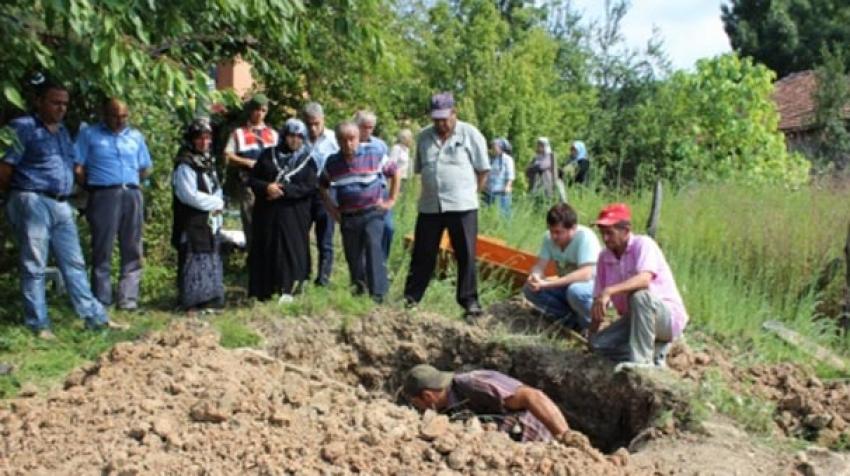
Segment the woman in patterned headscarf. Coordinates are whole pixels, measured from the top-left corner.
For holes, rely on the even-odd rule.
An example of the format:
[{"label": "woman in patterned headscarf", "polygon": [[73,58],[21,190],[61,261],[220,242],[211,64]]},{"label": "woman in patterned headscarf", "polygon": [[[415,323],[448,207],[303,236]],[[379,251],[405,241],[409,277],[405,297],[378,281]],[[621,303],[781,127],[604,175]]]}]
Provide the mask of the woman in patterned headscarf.
[{"label": "woman in patterned headscarf", "polygon": [[317,167],[310,155],[310,147],[306,145],[307,129],[302,121],[290,118],[280,132],[280,140],[277,146],[265,149],[252,170],[250,184],[256,197],[253,213],[254,236],[248,256],[249,276],[249,294],[265,301],[275,294],[280,294],[280,303],[291,302],[294,294],[300,292],[303,282],[308,279],[310,259],[309,243],[310,209],[311,199],[317,187]]},{"label": "woman in patterned headscarf", "polygon": [[224,205],[220,183],[215,171],[214,160],[210,152],[212,141],[212,129],[207,118],[201,118],[193,121],[186,129],[184,136],[185,144],[178,153],[173,174],[173,212],[172,243],[178,250],[178,287],[180,306],[191,313],[199,308],[218,307],[224,303],[223,269],[219,249],[219,233],[222,223],[222,212]]},{"label": "woman in patterned headscarf", "polygon": [[531,163],[526,169],[526,175],[529,185],[529,189],[533,195],[542,195],[547,198],[552,195],[554,180],[553,172],[554,166],[554,158],[551,146],[547,137],[539,137],[537,141],[535,157]]}]

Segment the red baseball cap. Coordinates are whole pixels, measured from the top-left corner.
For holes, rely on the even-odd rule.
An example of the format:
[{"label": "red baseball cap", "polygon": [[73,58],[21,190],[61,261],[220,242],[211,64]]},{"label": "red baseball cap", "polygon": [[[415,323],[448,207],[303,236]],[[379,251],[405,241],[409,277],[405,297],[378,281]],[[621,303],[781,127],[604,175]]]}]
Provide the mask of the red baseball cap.
[{"label": "red baseball cap", "polygon": [[624,203],[615,203],[607,205],[601,210],[595,223],[594,224],[598,226],[611,226],[624,221],[631,221],[631,212],[629,207]]}]

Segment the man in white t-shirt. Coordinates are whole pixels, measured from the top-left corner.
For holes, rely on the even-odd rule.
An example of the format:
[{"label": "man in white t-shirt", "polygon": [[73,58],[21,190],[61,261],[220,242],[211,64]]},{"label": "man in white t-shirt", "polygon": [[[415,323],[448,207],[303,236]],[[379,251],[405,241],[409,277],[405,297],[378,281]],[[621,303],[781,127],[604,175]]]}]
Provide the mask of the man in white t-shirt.
[{"label": "man in white t-shirt", "polygon": [[[577,224],[577,214],[571,206],[565,203],[560,203],[550,208],[546,218],[549,230],[544,237],[537,263],[533,267],[523,291],[524,296],[530,301],[532,305],[547,316],[574,330],[584,333],[590,324],[590,312],[593,301],[593,286],[597,260],[602,248],[598,239],[590,228]],[[550,261],[555,261],[558,276],[544,277],[544,272]]]}]

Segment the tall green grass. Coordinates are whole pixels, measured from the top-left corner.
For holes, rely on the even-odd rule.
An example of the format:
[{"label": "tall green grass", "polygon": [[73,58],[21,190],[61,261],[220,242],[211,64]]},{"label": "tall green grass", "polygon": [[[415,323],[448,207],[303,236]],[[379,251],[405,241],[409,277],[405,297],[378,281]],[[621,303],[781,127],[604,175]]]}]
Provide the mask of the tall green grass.
[{"label": "tall green grass", "polygon": [[682,190],[665,202],[659,239],[666,250],[694,323],[722,336],[751,338],[773,358],[796,357],[796,351],[783,345],[772,345],[774,338],[765,334],[760,325],[766,320],[775,319],[822,343],[830,344],[846,353],[847,342],[839,338],[835,326],[835,315],[819,315],[818,308],[834,314],[843,284],[843,273],[836,274],[827,288],[816,293],[812,286],[828,262],[841,257],[850,215],[850,208],[840,206],[850,198],[847,188],[809,188],[793,191],[772,187],[713,186]]},{"label": "tall green grass", "polygon": [[[848,341],[837,333],[835,318],[843,287],[843,264],[826,288],[815,294],[812,289],[824,267],[833,259],[841,258],[850,216],[850,188],[841,186],[811,186],[796,191],[778,187],[755,187],[739,185],[704,185],[678,190],[665,190],[658,239],[672,268],[691,319],[690,325],[741,347],[744,357],[773,360],[802,359],[802,352],[779,342],[761,328],[765,320],[774,319],[822,344],[830,345],[841,353],[848,354]],[[505,239],[509,244],[536,253],[546,229],[545,212],[549,205],[515,194],[511,219],[502,218],[495,207],[482,209],[479,214],[479,233]],[[632,206],[635,232],[644,233],[652,198],[650,192],[617,193],[583,188],[569,191],[569,202],[578,210],[580,223],[590,223],[604,204],[623,200]],[[453,281],[433,282],[422,305],[436,311],[450,312],[457,309],[453,304]],[[396,213],[397,234],[411,233],[415,218],[415,190],[408,190]],[[485,305],[510,296],[505,286],[484,282],[479,288]],[[407,260],[396,246],[390,264],[399,274],[406,273]],[[394,295],[400,299],[402,285],[396,280],[393,287]]]}]

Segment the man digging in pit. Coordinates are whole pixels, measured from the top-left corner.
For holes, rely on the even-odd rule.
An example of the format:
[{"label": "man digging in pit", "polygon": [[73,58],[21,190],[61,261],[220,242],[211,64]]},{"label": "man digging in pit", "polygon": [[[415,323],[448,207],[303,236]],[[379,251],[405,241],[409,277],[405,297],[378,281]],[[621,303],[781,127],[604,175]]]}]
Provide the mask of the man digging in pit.
[{"label": "man digging in pit", "polygon": [[[594,301],[591,309],[590,344],[592,350],[618,363],[616,371],[636,367],[664,367],[669,343],[681,335],[689,319],[669,266],[658,244],[651,237],[631,234],[631,213],[627,204],[615,203],[602,209],[595,224],[599,229],[606,249],[599,255],[594,286]],[[620,318],[603,330],[599,331],[608,309],[612,304]]]},{"label": "man digging in pit", "polygon": [[569,429],[565,417],[552,400],[541,391],[500,372],[489,370],[479,370],[463,373],[442,372],[430,365],[422,364],[411,368],[405,379],[403,389],[405,397],[418,409],[422,411],[429,409],[448,414],[454,419],[461,419],[465,416],[475,416],[484,421],[493,421],[514,440],[522,442],[539,441],[543,442],[565,438]]}]

